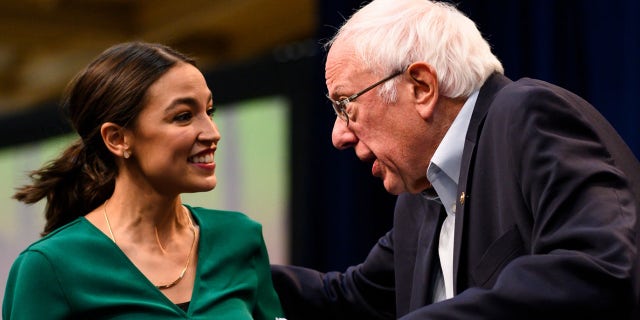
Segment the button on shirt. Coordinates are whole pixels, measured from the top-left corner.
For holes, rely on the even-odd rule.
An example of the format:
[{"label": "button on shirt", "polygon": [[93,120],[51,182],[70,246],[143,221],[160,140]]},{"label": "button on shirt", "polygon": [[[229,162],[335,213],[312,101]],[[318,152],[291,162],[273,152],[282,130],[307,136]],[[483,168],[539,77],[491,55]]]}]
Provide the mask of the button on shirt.
[{"label": "button on shirt", "polygon": [[442,272],[437,276],[434,291],[434,302],[445,300],[454,296],[453,277],[453,250],[455,218],[458,182],[462,156],[466,134],[479,91],[475,91],[466,101],[436,150],[427,169],[427,178],[434,188],[436,195],[429,198],[440,202],[444,207],[447,214],[440,230],[438,252]]}]

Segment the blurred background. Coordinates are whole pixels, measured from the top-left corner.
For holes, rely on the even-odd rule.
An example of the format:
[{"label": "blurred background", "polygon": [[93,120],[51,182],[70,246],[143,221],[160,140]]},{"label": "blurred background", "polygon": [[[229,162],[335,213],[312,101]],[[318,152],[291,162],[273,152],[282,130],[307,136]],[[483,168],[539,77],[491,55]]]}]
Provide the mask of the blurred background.
[{"label": "blurred background", "polygon": [[[323,44],[355,9],[369,1],[335,0],[0,0],[0,209],[0,294],[4,293],[4,282],[13,259],[30,243],[38,239],[43,226],[43,203],[27,207],[11,199],[15,188],[28,182],[27,174],[58,154],[66,144],[75,139],[57,104],[68,81],[97,54],[115,43],[134,40],[165,43],[195,57],[213,92],[222,139],[217,157],[219,186],[211,192],[185,196],[184,202],[215,208],[241,211],[262,223],[271,260],[275,263],[291,263],[324,270],[340,270],[363,259],[377,239],[391,228],[395,197],[386,194],[379,180],[370,176],[370,168],[358,162],[352,151],[337,152],[331,145],[330,133],[335,116],[325,97]],[[604,114],[638,156],[640,152],[640,109],[637,95],[640,90],[640,2],[635,0],[460,0],[456,5],[476,22],[505,66],[505,74],[513,79],[530,76],[554,83],[580,94]]]}]

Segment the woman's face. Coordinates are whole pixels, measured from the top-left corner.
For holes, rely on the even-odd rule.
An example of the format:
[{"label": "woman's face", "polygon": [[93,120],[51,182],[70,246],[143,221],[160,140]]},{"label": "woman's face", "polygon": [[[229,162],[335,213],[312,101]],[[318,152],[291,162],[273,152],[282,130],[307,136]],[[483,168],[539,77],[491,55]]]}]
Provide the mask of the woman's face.
[{"label": "woman's face", "polygon": [[146,104],[137,118],[136,125],[130,133],[131,138],[129,144],[133,162],[135,169],[131,171],[134,179],[161,194],[174,195],[186,192],[194,192],[209,191],[216,186],[214,155],[220,138],[220,134],[212,118],[213,114],[212,95],[201,72],[195,67],[186,63],[178,63],[152,85],[146,95]]}]

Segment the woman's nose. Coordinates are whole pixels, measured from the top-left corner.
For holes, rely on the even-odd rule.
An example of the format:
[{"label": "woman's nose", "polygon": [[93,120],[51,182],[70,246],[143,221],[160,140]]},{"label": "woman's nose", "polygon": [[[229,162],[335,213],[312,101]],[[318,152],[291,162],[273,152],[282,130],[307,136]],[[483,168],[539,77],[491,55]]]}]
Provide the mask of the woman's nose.
[{"label": "woman's nose", "polygon": [[214,120],[206,116],[205,122],[202,127],[202,130],[198,136],[198,140],[211,144],[217,144],[221,138],[220,133]]}]

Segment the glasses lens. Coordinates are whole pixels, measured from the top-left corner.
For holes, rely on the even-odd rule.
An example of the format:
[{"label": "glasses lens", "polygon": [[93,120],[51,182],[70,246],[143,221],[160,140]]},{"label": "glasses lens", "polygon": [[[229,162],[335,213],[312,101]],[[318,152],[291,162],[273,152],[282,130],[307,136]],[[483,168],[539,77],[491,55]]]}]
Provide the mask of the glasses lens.
[{"label": "glasses lens", "polygon": [[337,117],[348,123],[349,121],[348,115],[347,115],[345,106],[346,102],[344,100],[336,101],[332,99],[331,99],[329,95],[327,95],[328,100],[330,101],[335,113]]},{"label": "glasses lens", "polygon": [[334,103],[334,108],[338,117],[339,117],[343,120],[348,122],[348,115],[347,115],[345,106],[341,101]]},{"label": "glasses lens", "polygon": [[346,120],[346,115],[342,106],[340,103],[341,102],[330,100],[335,113],[338,117],[344,120]]}]

